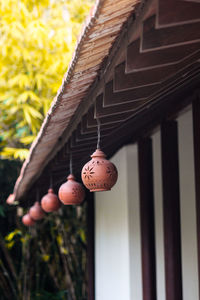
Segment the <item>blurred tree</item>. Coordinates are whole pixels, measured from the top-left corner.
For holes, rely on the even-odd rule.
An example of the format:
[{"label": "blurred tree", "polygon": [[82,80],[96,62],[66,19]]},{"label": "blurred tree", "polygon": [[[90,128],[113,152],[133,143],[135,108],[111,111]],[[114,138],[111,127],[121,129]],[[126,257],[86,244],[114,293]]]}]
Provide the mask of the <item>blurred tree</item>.
[{"label": "blurred tree", "polygon": [[11,157],[23,159],[27,157],[28,151],[28,146],[34,139],[48,110],[52,100],[56,94],[68,65],[83,21],[88,14],[90,8],[94,1],[92,0],[22,0],[0,0],[0,47],[1,51],[0,60],[0,155],[9,158]]},{"label": "blurred tree", "polygon": [[87,294],[86,257],[86,230],[85,226],[86,222],[86,201],[81,208],[71,207],[62,209],[57,213],[47,215],[44,220],[40,221],[32,228],[25,228],[19,220],[19,216],[13,213],[13,222],[15,222],[15,228],[4,236],[4,239],[0,233],[0,300],[12,299],[15,300],[41,300],[45,299],[60,300],[87,300]]},{"label": "blurred tree", "polygon": [[13,207],[9,207],[6,203],[5,201],[9,195],[10,194],[12,193],[14,184],[19,173],[21,167],[21,163],[17,161],[9,160],[3,159],[5,160],[0,160],[0,224],[1,232],[2,236],[7,234],[8,227],[10,231],[15,229],[15,218],[13,218],[13,214],[15,214],[15,208]]}]

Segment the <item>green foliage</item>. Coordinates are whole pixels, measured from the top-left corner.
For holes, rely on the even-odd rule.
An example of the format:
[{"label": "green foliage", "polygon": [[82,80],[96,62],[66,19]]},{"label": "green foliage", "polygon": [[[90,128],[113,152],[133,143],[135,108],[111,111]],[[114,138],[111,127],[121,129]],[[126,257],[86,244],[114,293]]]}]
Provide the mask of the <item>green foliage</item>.
[{"label": "green foliage", "polygon": [[32,228],[28,228],[22,225],[21,219],[21,215],[25,214],[27,209],[23,208],[11,207],[5,204],[5,200],[11,192],[21,165],[20,162],[8,160],[0,160],[0,204],[6,217],[0,217],[0,226],[1,230],[0,239],[0,299],[5,300],[31,300],[46,299],[87,300],[86,256],[86,247],[87,243],[86,236],[86,203],[81,207],[64,207],[57,213],[49,214]]},{"label": "green foliage", "polygon": [[0,160],[0,205],[3,205],[8,196],[12,193],[15,182],[20,170],[21,164],[20,162],[16,161],[4,160]]},{"label": "green foliage", "polygon": [[33,0],[2,0],[0,3],[0,45],[1,49],[0,64],[0,152],[1,156],[10,158],[11,157],[22,159],[26,158],[28,154],[27,148],[37,134],[42,122],[59,87],[73,52],[77,36],[81,28],[81,24],[87,15],[93,2],[92,0],[73,0],[69,1],[59,0],[43,0],[39,1]]},{"label": "green foliage", "polygon": [[0,217],[5,217],[5,213],[3,205],[0,205]]},{"label": "green foliage", "polygon": [[17,161],[5,160],[7,159],[3,160],[0,160],[0,222],[1,234],[6,234],[8,229],[11,230],[13,229],[14,223],[15,218],[13,218],[13,214],[15,214],[15,208],[10,208],[5,202],[8,196],[13,192],[13,188],[18,175],[20,170],[21,164],[21,163]]},{"label": "green foliage", "polygon": [[18,296],[15,300],[25,300],[29,299],[27,295],[32,295],[30,299],[63,299],[82,300],[87,299],[86,259],[86,230],[85,226],[86,222],[86,216],[85,212],[86,206],[86,202],[82,208],[70,207],[53,214],[48,214],[45,219],[39,222],[33,227],[28,229],[22,225],[21,220],[16,219],[17,228],[7,234],[4,238],[0,237],[0,254],[3,253],[4,258],[0,262],[0,280],[5,270],[7,275],[4,279],[5,283],[0,281],[0,293],[5,294],[5,299],[7,299],[5,284],[10,291],[8,298]]},{"label": "green foliage", "polygon": [[39,291],[35,294],[33,295],[32,300],[48,300],[46,299],[51,300],[65,300],[69,299],[68,296],[68,292],[67,290],[61,291],[57,293],[51,294],[53,293],[48,293],[48,292],[44,290],[40,290],[42,291]]}]

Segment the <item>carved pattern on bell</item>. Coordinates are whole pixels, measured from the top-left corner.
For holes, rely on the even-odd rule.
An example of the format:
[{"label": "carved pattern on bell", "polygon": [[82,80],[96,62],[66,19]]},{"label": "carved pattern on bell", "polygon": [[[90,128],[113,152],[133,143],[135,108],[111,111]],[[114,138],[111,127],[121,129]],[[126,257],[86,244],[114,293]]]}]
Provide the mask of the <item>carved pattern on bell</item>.
[{"label": "carved pattern on bell", "polygon": [[82,203],[85,197],[85,192],[83,186],[79,183],[75,181],[75,177],[71,174],[67,177],[67,182],[63,183],[60,188],[59,191],[58,196],[59,194],[59,199],[66,205],[78,205]]},{"label": "carved pattern on bell", "polygon": [[91,155],[92,159],[87,163],[86,163],[82,170],[82,175],[81,173],[83,183],[91,192],[100,191],[107,191],[111,189],[117,181],[118,173],[116,168],[115,165],[108,160],[106,159],[106,155],[99,149],[98,149]]}]

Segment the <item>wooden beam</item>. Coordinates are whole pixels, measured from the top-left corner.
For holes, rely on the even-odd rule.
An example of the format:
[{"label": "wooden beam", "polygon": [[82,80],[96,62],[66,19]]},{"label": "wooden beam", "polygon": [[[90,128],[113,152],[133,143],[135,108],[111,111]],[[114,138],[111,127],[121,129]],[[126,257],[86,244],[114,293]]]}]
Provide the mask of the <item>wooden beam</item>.
[{"label": "wooden beam", "polygon": [[180,24],[184,24],[194,22],[194,20],[200,20],[200,3],[194,2],[196,1],[191,1],[169,0],[158,0],[158,4],[157,23],[157,27],[162,27],[175,25]]},{"label": "wooden beam", "polygon": [[160,85],[156,85],[144,87],[140,89],[141,88],[127,90],[118,92],[114,90],[114,85],[112,80],[105,85],[105,88],[103,102],[103,107],[113,107],[113,105],[115,105],[136,101],[144,100],[151,95],[157,91]]},{"label": "wooden beam", "polygon": [[[97,128],[96,131],[92,132],[84,133],[84,135],[81,131],[81,127],[79,126],[75,132],[75,138],[77,142],[84,140],[85,141],[89,140],[93,140],[93,139],[97,138]],[[108,128],[106,129],[102,127],[101,130],[101,137],[104,137],[108,135],[109,132],[110,134],[110,129]]]},{"label": "wooden beam", "polygon": [[71,139],[71,146],[72,152],[76,150],[76,149],[80,151],[80,147],[82,151],[84,149],[86,148],[93,147],[95,148],[96,147],[97,139],[97,133],[96,136],[96,140],[95,137],[91,140],[87,140],[77,141],[75,135],[76,134],[74,134]]},{"label": "wooden beam", "polygon": [[[112,118],[109,116],[101,117],[100,120],[101,125],[110,124],[118,123],[122,122],[131,117],[133,113],[131,112],[124,112],[122,111],[120,115],[113,115]],[[89,114],[88,116],[87,123],[87,127],[92,127],[97,126],[97,120],[95,118],[95,111],[93,111],[93,115]]]},{"label": "wooden beam", "polygon": [[114,89],[119,91],[131,89],[135,88],[139,88],[160,83],[164,86],[165,81],[169,80],[175,77],[180,77],[180,73],[188,73],[187,69],[193,66],[197,65],[200,57],[200,50],[192,55],[179,62],[176,64],[160,67],[151,70],[141,71],[136,72],[127,74],[125,72],[125,62],[119,65],[115,68],[114,79]]},{"label": "wooden beam", "polygon": [[87,260],[88,280],[88,300],[95,300],[95,219],[94,198],[94,193],[92,193],[88,192],[86,198],[87,196]]},{"label": "wooden beam", "polygon": [[176,64],[165,66],[159,67],[154,69],[150,69],[145,71],[140,71],[132,73],[126,74],[125,71],[125,62],[117,66],[116,66],[114,74],[114,89],[119,91],[128,89],[139,88],[160,83],[164,84],[165,81],[170,79],[170,77],[176,77],[179,72],[183,72],[189,67],[197,63],[200,57],[200,50],[192,55],[182,60]]},{"label": "wooden beam", "polygon": [[168,48],[160,49],[156,51],[143,52],[145,53],[140,52],[140,39],[128,45],[127,50],[126,68],[125,72],[128,73],[157,68],[158,67],[165,66],[173,64],[176,64],[185,58],[191,55],[200,49],[200,42],[196,43],[181,45],[176,46]]},{"label": "wooden beam", "polygon": [[[87,126],[87,118],[89,113],[92,113],[89,111],[87,115],[84,116],[81,122],[81,134],[94,133],[98,132],[97,131],[97,123],[96,121],[96,126],[90,127]],[[102,128],[107,129],[111,129],[117,126],[115,125],[108,124],[106,125],[101,124],[101,130]],[[94,111],[93,112],[94,114]]]},{"label": "wooden beam", "polygon": [[143,291],[143,300],[156,300],[156,273],[155,250],[155,238],[154,234],[155,230],[154,223],[154,206],[153,183],[153,175],[152,152],[152,140],[149,138],[145,138],[147,139],[140,140],[138,144],[139,154],[138,158],[139,160],[139,178],[140,200],[141,238],[142,260],[142,269]]},{"label": "wooden beam", "polygon": [[147,70],[148,71],[143,71],[135,73],[127,74],[125,72],[125,67],[126,63],[124,62],[119,65],[115,67],[114,74],[114,90],[117,91],[124,91],[130,89],[145,87],[151,85],[157,85],[162,82],[163,76],[165,75],[166,77],[166,72],[167,70],[167,75],[168,77],[171,73],[171,69],[170,72],[167,68],[164,72],[160,69],[152,74],[152,72]]},{"label": "wooden beam", "polygon": [[162,171],[163,193],[164,236],[165,262],[166,293],[166,300],[182,300],[182,286],[181,253],[181,246],[180,223],[180,208],[179,175],[178,150],[178,140],[177,123],[174,121],[169,121],[162,124],[161,129],[162,153]]},{"label": "wooden beam", "polygon": [[147,103],[148,99],[141,99],[139,100],[135,99],[135,100],[123,103],[117,105],[117,104],[112,106],[106,107],[103,106],[103,96],[100,95],[97,99],[95,105],[95,118],[102,118],[109,116],[112,118],[112,116],[117,115],[121,115],[122,112],[133,112],[137,110],[141,107],[146,103]]},{"label": "wooden beam", "polygon": [[196,203],[197,224],[197,235],[198,255],[198,263],[199,283],[199,291],[200,289],[200,99],[199,94],[196,99],[193,100],[193,130],[194,150],[194,157],[195,177],[195,183]]},{"label": "wooden beam", "polygon": [[197,22],[185,25],[181,25],[173,27],[169,27],[160,29],[155,28],[155,16],[152,16],[144,21],[142,26],[141,45],[141,50],[144,52],[156,50],[173,47],[176,45],[183,45],[187,43],[194,43],[200,41],[200,22]]}]

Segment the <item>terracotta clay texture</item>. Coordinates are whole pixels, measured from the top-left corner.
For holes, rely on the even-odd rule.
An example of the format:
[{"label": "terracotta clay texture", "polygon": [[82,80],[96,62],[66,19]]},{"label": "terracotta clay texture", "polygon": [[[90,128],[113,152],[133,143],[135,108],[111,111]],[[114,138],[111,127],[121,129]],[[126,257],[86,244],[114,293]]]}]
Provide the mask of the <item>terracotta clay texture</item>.
[{"label": "terracotta clay texture", "polygon": [[36,201],[32,207],[30,209],[29,213],[30,217],[34,220],[38,220],[42,219],[45,215],[45,214],[40,205],[38,201]]},{"label": "terracotta clay texture", "polygon": [[35,221],[31,218],[29,214],[27,214],[23,216],[22,221],[25,226],[33,226],[35,223]]},{"label": "terracotta clay texture", "polygon": [[60,188],[59,191],[58,196],[59,194],[59,199],[66,205],[78,205],[82,203],[85,197],[85,192],[83,186],[79,183],[75,181],[75,177],[71,174],[67,177],[67,182],[63,183]]},{"label": "terracotta clay texture", "polygon": [[15,201],[15,195],[14,194],[10,194],[6,201],[6,203],[10,205],[14,203],[13,202]]},{"label": "terracotta clay texture", "polygon": [[61,203],[58,198],[56,194],[54,192],[52,188],[51,187],[48,191],[48,193],[44,196],[43,197],[41,201],[41,205],[43,210],[46,212],[51,212],[56,211],[60,208],[61,204]]},{"label": "terracotta clay texture", "polygon": [[110,190],[115,184],[117,180],[118,176],[118,173],[116,168],[115,165],[106,159],[106,155],[99,149],[98,149],[91,155],[92,159],[87,163],[86,163],[82,170],[82,175],[81,173],[83,183],[91,192],[106,191]]}]

